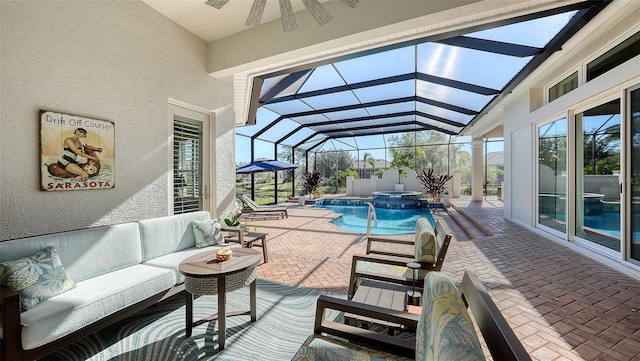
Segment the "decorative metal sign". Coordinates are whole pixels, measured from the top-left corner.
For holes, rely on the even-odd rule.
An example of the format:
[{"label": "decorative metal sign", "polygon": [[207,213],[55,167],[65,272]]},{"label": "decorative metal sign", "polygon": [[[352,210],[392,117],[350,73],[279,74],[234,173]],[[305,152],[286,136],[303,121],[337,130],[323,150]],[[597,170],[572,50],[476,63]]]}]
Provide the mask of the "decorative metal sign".
[{"label": "decorative metal sign", "polygon": [[114,188],[115,184],[115,128],[113,122],[47,111],[40,111],[41,175],[41,191],[79,190]]}]

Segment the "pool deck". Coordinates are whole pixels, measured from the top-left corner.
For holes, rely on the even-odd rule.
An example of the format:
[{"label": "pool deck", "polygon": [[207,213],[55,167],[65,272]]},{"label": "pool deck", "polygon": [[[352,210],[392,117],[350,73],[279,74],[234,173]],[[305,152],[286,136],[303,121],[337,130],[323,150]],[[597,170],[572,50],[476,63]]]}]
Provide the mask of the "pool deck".
[{"label": "pool deck", "polygon": [[[443,218],[454,235],[442,270],[460,281],[465,269],[473,270],[483,282],[521,341],[534,360],[554,361],[567,360],[640,360],[640,282],[628,276],[545,238],[503,218],[503,203],[496,199],[474,202],[467,199],[454,199],[452,203],[461,211],[482,222],[482,226],[493,235],[487,236],[478,229],[471,230],[472,238],[443,210],[435,211],[433,216]],[[325,209],[288,204],[289,219],[250,220],[249,225],[267,233],[269,262],[258,265],[258,277],[269,279],[289,284],[323,289],[346,294],[352,255],[365,253],[365,235],[347,232],[329,222],[337,215]],[[411,238],[410,234],[398,237]]]}]

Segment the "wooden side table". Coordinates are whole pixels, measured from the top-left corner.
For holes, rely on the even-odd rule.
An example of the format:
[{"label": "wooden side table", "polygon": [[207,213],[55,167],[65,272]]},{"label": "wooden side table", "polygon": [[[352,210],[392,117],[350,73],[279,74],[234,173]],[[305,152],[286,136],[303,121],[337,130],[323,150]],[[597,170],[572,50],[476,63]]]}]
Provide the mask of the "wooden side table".
[{"label": "wooden side table", "polygon": [[[353,301],[382,307],[401,312],[406,312],[407,308],[406,295],[406,286],[364,279],[358,287],[352,299]],[[392,334],[394,330],[400,327],[400,324],[391,323],[346,313],[344,316],[347,324],[355,326],[361,326],[368,329],[371,324],[380,324],[387,327],[389,333]]]},{"label": "wooden side table", "polygon": [[[188,258],[180,263],[179,270],[185,277],[186,303],[186,336],[191,337],[193,327],[217,319],[219,325],[218,340],[219,350],[224,350],[226,338],[226,317],[249,314],[252,322],[256,322],[256,282],[255,269],[261,258],[260,252],[247,248],[233,249],[233,257],[229,260],[222,262],[215,262],[216,256],[216,251],[205,252]],[[218,313],[193,323],[193,294],[202,295],[218,295]],[[246,285],[250,285],[250,311],[226,312],[226,293],[242,288]]]},{"label": "wooden side table", "polygon": [[222,227],[221,230],[223,231],[236,234],[233,236],[225,237],[225,242],[240,243],[244,247],[250,248],[255,246],[260,248],[261,246],[265,264],[268,260],[267,242],[266,237],[269,233],[252,232],[248,232],[247,231],[245,235],[240,229],[236,228]]}]

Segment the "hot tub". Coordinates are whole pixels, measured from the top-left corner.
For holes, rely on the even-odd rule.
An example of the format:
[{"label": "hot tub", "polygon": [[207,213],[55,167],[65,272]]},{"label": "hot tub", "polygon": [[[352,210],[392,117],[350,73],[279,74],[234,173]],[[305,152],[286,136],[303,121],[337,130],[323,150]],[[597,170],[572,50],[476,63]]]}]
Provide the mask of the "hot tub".
[{"label": "hot tub", "polygon": [[404,209],[421,208],[423,205],[426,206],[426,201],[420,199],[422,192],[412,191],[381,191],[381,192],[372,192],[373,197],[372,202],[376,208],[395,209]]}]

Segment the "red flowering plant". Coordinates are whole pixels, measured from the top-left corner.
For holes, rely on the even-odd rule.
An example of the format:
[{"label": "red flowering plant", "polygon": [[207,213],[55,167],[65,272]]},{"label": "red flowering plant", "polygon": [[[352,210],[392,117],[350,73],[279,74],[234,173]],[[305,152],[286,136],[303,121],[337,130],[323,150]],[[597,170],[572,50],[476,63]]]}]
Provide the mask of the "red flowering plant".
[{"label": "red flowering plant", "polygon": [[316,171],[312,172],[307,172],[302,174],[302,185],[305,191],[307,197],[310,198],[318,192],[322,177],[320,171]]},{"label": "red flowering plant", "polygon": [[422,170],[417,174],[418,180],[421,186],[428,195],[435,201],[440,202],[442,198],[442,195],[445,190],[446,184],[449,180],[453,178],[453,175],[447,174],[442,174],[440,175],[435,173],[434,169],[430,168],[426,170]]}]

